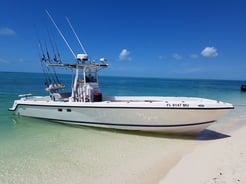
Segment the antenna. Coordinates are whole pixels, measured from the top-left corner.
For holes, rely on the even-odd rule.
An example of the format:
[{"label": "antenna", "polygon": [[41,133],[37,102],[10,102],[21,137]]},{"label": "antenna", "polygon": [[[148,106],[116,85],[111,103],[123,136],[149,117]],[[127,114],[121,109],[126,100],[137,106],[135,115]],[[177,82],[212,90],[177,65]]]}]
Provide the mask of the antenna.
[{"label": "antenna", "polygon": [[79,38],[76,33],[71,23],[68,18],[67,16],[66,19],[68,23],[76,38],[79,43],[81,48],[84,53],[84,54],[88,54],[87,53]]},{"label": "antenna", "polygon": [[74,57],[75,59],[76,57],[76,56],[70,46],[62,33],[56,24],[54,20],[48,11],[47,9],[46,12],[48,16],[56,28],[60,35],[63,39],[70,51]]}]

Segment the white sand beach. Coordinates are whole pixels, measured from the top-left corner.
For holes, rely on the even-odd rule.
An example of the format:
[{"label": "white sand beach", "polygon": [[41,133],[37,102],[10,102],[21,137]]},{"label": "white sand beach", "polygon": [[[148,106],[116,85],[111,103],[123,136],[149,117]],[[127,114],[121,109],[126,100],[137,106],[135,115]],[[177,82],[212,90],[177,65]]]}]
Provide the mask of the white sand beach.
[{"label": "white sand beach", "polygon": [[246,183],[246,127],[244,126],[237,130],[231,132],[229,137],[214,140],[210,140],[198,145],[192,152],[184,156],[166,175],[159,183],[162,184],[179,184],[183,183],[196,184],[229,184]]}]

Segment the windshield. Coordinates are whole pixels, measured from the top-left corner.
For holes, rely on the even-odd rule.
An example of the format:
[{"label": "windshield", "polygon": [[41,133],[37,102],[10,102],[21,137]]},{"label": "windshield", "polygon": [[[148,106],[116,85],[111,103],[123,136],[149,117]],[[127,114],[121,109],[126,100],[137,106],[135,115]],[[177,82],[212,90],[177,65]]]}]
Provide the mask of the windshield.
[{"label": "windshield", "polygon": [[97,82],[97,72],[96,68],[87,68],[85,72],[85,78],[86,82]]}]

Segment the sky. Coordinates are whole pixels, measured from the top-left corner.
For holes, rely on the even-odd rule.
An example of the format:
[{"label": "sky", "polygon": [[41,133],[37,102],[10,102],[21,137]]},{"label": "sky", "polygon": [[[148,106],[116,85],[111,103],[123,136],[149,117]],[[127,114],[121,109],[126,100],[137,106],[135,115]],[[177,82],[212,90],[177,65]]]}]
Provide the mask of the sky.
[{"label": "sky", "polygon": [[75,62],[74,57],[45,11],[48,11],[71,48],[75,55],[83,52],[65,17],[67,17],[91,59],[98,60],[102,57],[108,58],[109,68],[103,71],[101,75],[116,76],[143,77],[176,78],[242,80],[246,80],[246,1],[242,0],[135,0],[65,0],[61,1],[55,0],[0,0],[0,71],[35,72],[43,72],[40,63],[41,48],[49,50],[50,55],[60,53],[63,63]]}]

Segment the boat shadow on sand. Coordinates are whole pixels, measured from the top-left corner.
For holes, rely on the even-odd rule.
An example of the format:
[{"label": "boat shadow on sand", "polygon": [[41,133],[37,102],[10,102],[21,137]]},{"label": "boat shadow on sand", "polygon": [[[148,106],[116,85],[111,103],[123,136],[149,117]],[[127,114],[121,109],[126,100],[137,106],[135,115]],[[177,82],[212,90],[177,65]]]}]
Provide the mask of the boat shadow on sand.
[{"label": "boat shadow on sand", "polygon": [[[119,130],[100,128],[95,128],[99,131],[108,131],[108,132],[124,134],[130,135],[134,135],[146,137],[166,138],[169,139],[178,139],[191,140],[206,141],[213,140],[222,139],[230,137],[230,135],[225,134],[215,131],[207,129],[206,129],[199,133],[194,135],[184,134],[175,134],[158,132],[148,132],[142,131],[124,130]],[[90,128],[92,127],[87,127]]]},{"label": "boat shadow on sand", "polygon": [[196,135],[196,139],[201,140],[211,140],[222,139],[227,138],[232,136],[223,133],[208,129],[206,129],[202,131]]},{"label": "boat shadow on sand", "polygon": [[230,137],[231,136],[223,133],[208,129],[206,129],[197,134],[193,135],[181,134],[174,134],[158,132],[139,131],[135,130],[125,130],[106,128],[94,127],[77,125],[67,124],[52,121],[48,120],[44,120],[35,118],[25,117],[19,117],[13,116],[11,117],[10,117],[15,125],[16,126],[20,125],[24,127],[29,125],[31,124],[35,124],[39,126],[52,126],[54,129],[54,126],[59,126],[71,128],[76,128],[83,129],[83,131],[91,131],[95,133],[103,133],[122,134],[136,136],[151,137],[158,138],[177,139],[205,141],[213,140],[222,139]]}]

